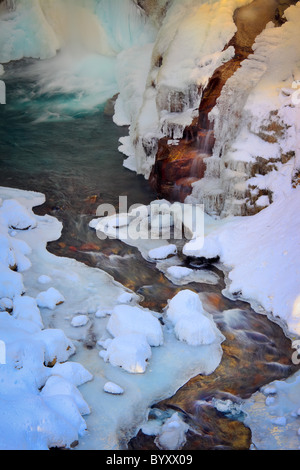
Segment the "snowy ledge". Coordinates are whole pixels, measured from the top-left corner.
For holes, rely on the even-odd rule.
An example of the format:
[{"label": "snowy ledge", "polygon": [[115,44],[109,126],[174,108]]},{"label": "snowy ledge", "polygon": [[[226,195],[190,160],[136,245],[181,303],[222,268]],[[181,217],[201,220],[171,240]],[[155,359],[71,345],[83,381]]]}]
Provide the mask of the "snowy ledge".
[{"label": "snowy ledge", "polygon": [[299,241],[300,219],[299,213],[300,188],[291,189],[289,193],[255,216],[247,217],[238,217],[228,221],[225,225],[211,232],[205,239],[204,246],[195,239],[186,244],[183,251],[186,256],[213,258],[218,256],[227,273],[227,287],[225,294],[231,296],[238,296],[251,303],[254,309],[260,312],[264,311],[269,313],[286,324],[289,331],[295,335],[300,335],[300,258]]}]

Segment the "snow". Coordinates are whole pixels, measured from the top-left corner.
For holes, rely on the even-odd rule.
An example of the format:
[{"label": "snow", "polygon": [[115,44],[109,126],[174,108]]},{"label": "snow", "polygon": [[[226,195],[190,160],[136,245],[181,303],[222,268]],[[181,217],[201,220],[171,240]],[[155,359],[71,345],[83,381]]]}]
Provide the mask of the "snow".
[{"label": "snow", "polygon": [[160,450],[177,450],[181,448],[185,444],[186,440],[186,434],[189,428],[189,427],[181,418],[178,413],[174,413],[170,418],[166,420],[166,421],[161,428],[159,435],[156,437],[155,442]]},{"label": "snow", "polygon": [[119,335],[109,342],[107,349],[100,351],[99,355],[103,358],[105,362],[109,361],[112,366],[119,367],[130,373],[136,374],[140,374],[145,372],[147,365],[147,361],[151,358],[152,352],[146,336],[140,333],[125,333]]},{"label": "snow", "polygon": [[134,307],[125,305],[121,305],[114,308],[113,312],[109,319],[107,327],[108,331],[114,336],[124,335],[130,333],[144,334],[150,346],[159,346],[163,344],[163,334],[161,325],[158,319],[155,317],[153,312],[145,310],[136,306]]},{"label": "snow", "polygon": [[284,381],[276,381],[263,388],[242,404],[242,411],[246,414],[245,425],[250,427],[252,434],[252,441],[255,449],[260,450],[264,449],[273,450],[298,450],[300,445],[299,435],[299,422],[298,411],[300,402],[299,397],[299,391],[300,375],[299,372]]},{"label": "snow", "polygon": [[299,267],[300,259],[299,241],[297,235],[300,228],[300,219],[298,215],[298,210],[300,199],[300,189],[291,189],[288,195],[279,199],[270,206],[255,216],[231,219],[226,224],[212,232],[206,237],[203,248],[195,249],[195,241],[186,244],[183,250],[186,255],[212,258],[219,256],[220,260],[228,274],[226,293],[231,296],[237,293],[244,299],[248,301],[259,311],[269,312],[283,321],[292,333],[300,334],[299,318],[300,314],[298,306],[300,275]]},{"label": "snow", "polygon": [[132,302],[135,298],[135,297],[132,293],[126,292],[125,292],[118,297],[117,301],[121,304],[128,304]]},{"label": "snow", "polygon": [[40,277],[39,275],[38,282],[42,284],[47,284],[51,282],[53,280],[48,276],[44,275],[41,275]]},{"label": "snow", "polygon": [[18,201],[12,200],[6,200],[2,202],[1,211],[1,218],[8,227],[18,230],[23,230],[32,229],[36,226],[36,222],[34,218],[30,214],[27,209],[22,206]]},{"label": "snow", "polygon": [[13,314],[14,318],[28,320],[32,322],[37,324],[37,325],[41,330],[43,327],[43,323],[40,312],[39,308],[38,308],[36,300],[28,296],[18,296],[13,299]]},{"label": "snow", "polygon": [[[170,300],[166,312],[169,324],[163,328],[158,319],[160,315],[136,305],[139,300],[101,272],[88,269],[70,260],[59,260],[45,251],[46,242],[59,238],[61,225],[50,217],[39,218],[31,212],[33,205],[43,203],[44,196],[0,188],[0,215],[0,338],[6,343],[7,365],[1,365],[0,448],[43,449],[53,446],[69,446],[81,436],[82,447],[100,446],[84,434],[88,425],[97,435],[106,436],[100,448],[118,447],[117,432],[125,423],[137,428],[151,403],[175,392],[189,378],[199,373],[210,374],[221,361],[223,337],[195,293],[186,289]],[[71,15],[61,0],[56,0],[54,7],[44,0],[29,0],[26,7],[19,1],[16,9],[0,17],[0,63],[29,56],[48,59],[34,67],[44,91],[88,92],[80,106],[93,108],[119,90],[114,119],[118,125],[130,125],[129,136],[121,138],[120,150],[129,158],[123,165],[148,177],[154,161],[158,138],[180,139],[185,126],[190,123],[199,102],[198,88],[206,85],[216,68],[231,58],[234,50],[224,48],[235,32],[232,16],[234,9],[248,2],[241,0],[199,2],[195,0],[173,1],[157,35],[136,7],[127,0],[77,2]],[[227,274],[225,295],[242,297],[258,311],[272,313],[294,334],[300,334],[299,249],[299,188],[291,189],[291,182],[300,164],[299,145],[299,107],[295,105],[295,80],[299,80],[299,30],[300,8],[298,4],[285,11],[287,22],[280,28],[267,27],[256,40],[254,51],[227,83],[211,115],[217,142],[203,182],[195,184],[191,202],[206,202],[205,209],[214,213],[221,198],[226,194],[226,204],[220,210],[223,217],[240,213],[248,184],[272,192],[273,204],[267,195],[255,201],[258,208],[269,207],[253,217],[231,217],[215,224],[205,216],[205,241],[188,220],[184,224],[194,237],[184,246],[184,254],[193,257],[219,258]],[[299,374],[284,382],[278,382],[254,396],[246,406],[254,444],[258,448],[287,447],[298,448]],[[128,238],[128,213],[123,217],[101,220],[111,234],[119,226],[119,238],[138,246],[145,259],[163,262],[157,265],[174,284],[190,283],[199,273],[180,265],[174,246],[160,240],[136,240]],[[156,431],[158,445],[165,449],[178,449],[184,444],[187,427],[176,413]],[[269,160],[277,160],[292,151],[296,153],[285,163],[278,161],[273,171],[250,178],[251,165],[259,155]],[[149,223],[154,235],[169,227],[170,204],[160,218],[148,208],[140,221]],[[275,143],[266,142],[259,134],[262,127],[270,122],[270,112],[277,113],[275,122],[285,129]],[[78,25],[79,44],[90,52],[87,58],[70,51],[70,25]],[[109,393],[99,398],[99,390],[116,390],[116,382],[126,394],[112,406]],[[101,351],[85,351],[82,345],[89,337],[90,323]],[[80,364],[68,361],[76,352],[78,360],[92,368],[93,375]],[[91,407],[75,387],[82,385]],[[49,290],[42,293],[39,284],[50,284]],[[182,222],[180,210],[171,215]],[[55,22],[60,14],[66,21],[62,23]],[[167,263],[168,255],[173,255],[172,264]],[[86,421],[81,417],[93,410]],[[71,328],[75,321],[80,328]],[[98,322],[86,322],[96,317]],[[28,433],[28,422],[33,431]]]},{"label": "snow", "polygon": [[12,299],[15,295],[22,295],[24,292],[24,288],[23,281],[21,273],[18,273],[13,271],[2,263],[0,263],[0,298],[4,297]]},{"label": "snow", "polygon": [[190,345],[195,346],[215,343],[214,342],[222,335],[217,328],[212,317],[204,311],[199,295],[189,290],[184,290],[180,292],[170,301],[166,310],[167,316],[174,326],[176,336],[180,341],[184,341]]},{"label": "snow", "polygon": [[77,387],[83,384],[92,380],[93,378],[92,374],[87,370],[79,363],[73,362],[66,362],[62,363],[56,363],[52,369],[52,374],[57,375],[62,377],[66,380],[70,382]]},{"label": "snow", "polygon": [[76,387],[71,383],[67,380],[62,377],[53,375],[47,380],[41,392],[42,397],[64,396],[64,395],[72,397],[81,415],[86,415],[90,413],[90,409],[88,405],[83,398],[82,395]]},{"label": "snow", "polygon": [[12,311],[13,309],[13,301],[10,299],[6,298],[2,298],[0,301],[0,310],[3,311]]},{"label": "snow", "polygon": [[[246,203],[247,209],[261,209],[277,199],[287,195],[300,162],[299,145],[299,129],[300,109],[298,99],[298,85],[300,52],[299,45],[299,18],[300,12],[299,3],[285,10],[286,22],[280,27],[276,27],[270,22],[254,42],[253,51],[242,63],[240,68],[228,79],[216,104],[208,117],[212,123],[216,141],[213,151],[213,158],[207,160],[208,167],[204,179],[194,184],[192,196],[188,197],[186,202],[201,202],[205,204],[205,210],[211,214],[215,213],[224,217],[235,215],[242,215]],[[255,195],[259,189],[270,192],[271,198],[264,196],[254,203],[248,200],[248,193]],[[266,162],[266,169],[253,176],[253,166],[260,158]]]},{"label": "snow", "polygon": [[53,362],[57,362],[61,363],[66,361],[75,351],[75,347],[73,343],[65,334],[62,330],[58,329],[45,329],[38,332],[35,336],[43,345],[44,349],[44,356],[46,364],[52,364]]},{"label": "snow", "polygon": [[87,315],[78,315],[72,318],[71,325],[74,327],[80,327],[85,326],[88,322],[89,320]]},{"label": "snow", "polygon": [[174,257],[164,260],[159,260],[156,264],[157,269],[163,273],[173,284],[180,286],[186,285],[191,283],[196,282],[203,284],[217,285],[219,281],[219,276],[212,271],[208,269],[198,269],[194,267],[192,269],[182,265],[183,263],[181,259],[177,256],[172,256]]},{"label": "snow", "polygon": [[142,205],[134,206],[126,213],[114,213],[111,215],[97,218],[90,221],[89,226],[96,230],[97,234],[100,239],[107,238],[116,238],[131,246],[137,247],[144,259],[148,261],[155,260],[156,257],[166,256],[175,252],[177,249],[173,243],[169,243],[171,236],[176,240],[197,238],[199,244],[204,238],[204,234],[206,226],[209,228],[214,225],[214,221],[208,216],[204,214],[202,205],[183,204],[178,202],[172,204],[166,200],[162,199],[152,201],[148,206]]},{"label": "snow", "polygon": [[167,269],[167,273],[172,277],[173,277],[177,279],[181,279],[183,277],[185,277],[191,275],[193,272],[193,270],[189,268],[187,268],[180,266],[172,266]]}]

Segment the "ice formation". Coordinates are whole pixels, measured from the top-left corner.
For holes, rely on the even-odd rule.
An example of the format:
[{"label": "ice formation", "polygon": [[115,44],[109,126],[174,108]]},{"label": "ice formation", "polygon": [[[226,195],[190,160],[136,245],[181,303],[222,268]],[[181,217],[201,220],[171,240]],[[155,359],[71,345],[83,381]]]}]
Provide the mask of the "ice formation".
[{"label": "ice formation", "polygon": [[[174,139],[182,137],[184,128],[191,123],[200,102],[199,89],[205,86],[215,70],[223,63],[231,59],[234,52],[232,46],[222,51],[237,30],[232,17],[235,9],[249,2],[245,0],[201,2],[193,0],[173,1],[168,10],[152,46],[142,47],[134,53],[125,51],[121,60],[118,61],[118,70],[120,95],[117,100],[116,110],[114,118],[116,123],[130,124],[129,138],[122,141],[121,151],[130,158],[124,164],[148,178],[155,160],[158,139],[164,136]],[[134,95],[132,86],[137,82]]]}]

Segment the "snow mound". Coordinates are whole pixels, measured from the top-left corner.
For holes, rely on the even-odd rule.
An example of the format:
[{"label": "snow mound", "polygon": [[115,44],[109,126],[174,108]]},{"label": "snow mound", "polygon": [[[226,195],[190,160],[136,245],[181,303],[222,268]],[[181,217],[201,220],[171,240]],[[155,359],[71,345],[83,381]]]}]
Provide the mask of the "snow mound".
[{"label": "snow mound", "polygon": [[2,205],[1,210],[1,219],[4,220],[7,225],[10,229],[21,230],[27,230],[32,229],[36,227],[37,223],[35,219],[23,205],[19,202],[15,200],[5,200]]},{"label": "snow mound", "polygon": [[159,346],[163,344],[163,334],[161,325],[158,319],[153,314],[151,311],[144,310],[139,307],[133,307],[126,305],[121,305],[115,307],[111,316],[108,322],[107,329],[113,336],[117,336],[131,333],[142,334],[146,337],[149,345],[152,346]]},{"label": "snow mound", "polygon": [[170,301],[166,310],[167,318],[172,322],[176,336],[180,341],[184,341],[190,345],[195,346],[212,344],[219,338],[219,332],[212,318],[210,318],[203,308],[201,300],[197,294],[189,290],[184,290],[180,292]]},{"label": "snow mound", "polygon": [[85,326],[88,322],[89,320],[87,315],[77,315],[72,318],[71,325],[74,327],[80,327]]},{"label": "snow mound", "polygon": [[111,365],[121,367],[128,372],[135,374],[144,373],[146,369],[148,360],[152,354],[149,344],[145,335],[137,333],[130,334],[123,334],[118,336],[108,343],[107,351],[100,351],[100,355],[106,362],[110,361]]}]

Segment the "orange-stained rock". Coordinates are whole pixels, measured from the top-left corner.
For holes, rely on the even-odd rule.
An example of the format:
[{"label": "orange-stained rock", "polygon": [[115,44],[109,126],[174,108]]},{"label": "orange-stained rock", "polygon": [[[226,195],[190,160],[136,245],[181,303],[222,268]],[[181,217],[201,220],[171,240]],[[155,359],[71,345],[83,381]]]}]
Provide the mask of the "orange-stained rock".
[{"label": "orange-stained rock", "polygon": [[93,243],[86,243],[88,244],[83,244],[79,249],[79,250],[84,251],[100,251],[100,247],[97,245]]}]

